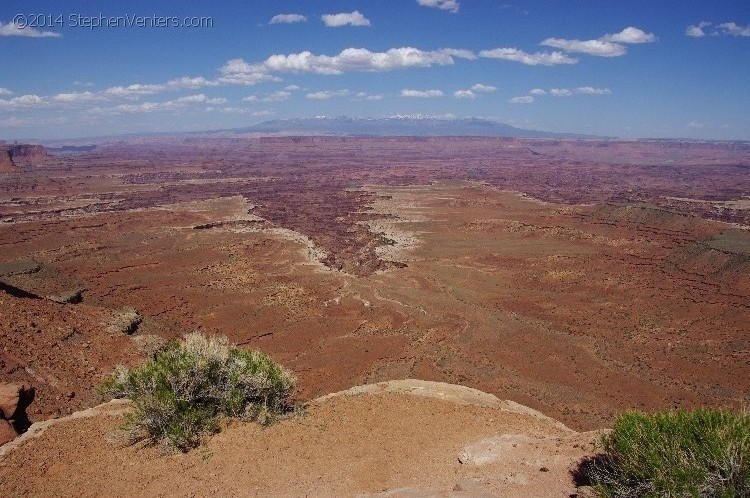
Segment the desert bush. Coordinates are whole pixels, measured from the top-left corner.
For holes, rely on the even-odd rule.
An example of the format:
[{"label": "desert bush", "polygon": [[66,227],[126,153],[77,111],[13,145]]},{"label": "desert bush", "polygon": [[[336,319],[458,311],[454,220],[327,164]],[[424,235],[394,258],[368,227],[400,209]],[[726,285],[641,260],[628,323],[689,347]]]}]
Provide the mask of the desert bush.
[{"label": "desert bush", "polygon": [[617,418],[612,432],[602,438],[604,454],[585,463],[580,471],[603,497],[750,497],[750,415],[746,411],[736,412],[719,409],[699,409],[694,411],[674,411],[649,414],[637,412],[622,414]]},{"label": "desert bush", "polygon": [[170,447],[185,451],[200,444],[206,436],[219,430],[221,417],[234,417],[246,420],[254,420],[264,424],[274,421],[288,409],[287,401],[294,387],[294,379],[291,373],[260,352],[240,349],[229,345],[227,339],[222,337],[209,337],[196,333],[185,336],[184,340],[173,342],[150,362],[131,370],[119,366],[112,376],[103,383],[99,391],[109,398],[131,398],[134,408],[126,417],[123,427],[131,443],[143,440],[162,443]]}]

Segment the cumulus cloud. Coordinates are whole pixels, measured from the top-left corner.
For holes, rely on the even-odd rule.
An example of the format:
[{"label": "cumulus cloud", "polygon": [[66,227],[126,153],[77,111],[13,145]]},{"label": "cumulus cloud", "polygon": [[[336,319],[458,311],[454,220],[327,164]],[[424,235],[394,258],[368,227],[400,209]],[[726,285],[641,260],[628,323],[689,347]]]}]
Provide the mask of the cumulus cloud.
[{"label": "cumulus cloud", "polygon": [[705,21],[702,21],[695,25],[689,25],[686,29],[686,35],[691,37],[698,38],[706,36],[704,29],[708,27],[713,23]]},{"label": "cumulus cloud", "polygon": [[578,87],[573,91],[578,94],[593,95],[608,95],[612,93],[610,89],[606,88],[596,88],[589,86],[583,87]]},{"label": "cumulus cloud", "polygon": [[460,3],[456,0],[417,0],[417,3],[421,6],[436,8],[442,10],[446,10],[450,12],[455,14],[459,11]]},{"label": "cumulus cloud", "polygon": [[496,48],[489,50],[484,50],[479,53],[479,57],[499,59],[518,62],[532,66],[542,65],[547,66],[552,66],[562,64],[574,64],[579,61],[560,52],[539,52],[531,54],[515,48]]},{"label": "cumulus cloud", "polygon": [[360,26],[370,26],[370,21],[358,11],[356,10],[350,13],[326,14],[321,16],[322,20],[327,27]]},{"label": "cumulus cloud", "polygon": [[299,14],[280,14],[273,16],[269,22],[269,24],[291,24],[295,23],[306,22],[307,20],[306,16]]},{"label": "cumulus cloud", "polygon": [[597,88],[590,86],[584,86],[571,89],[565,88],[553,88],[548,91],[542,89],[536,88],[528,92],[533,95],[543,95],[548,94],[557,97],[566,97],[576,95],[608,95],[612,93],[610,89],[606,88]]},{"label": "cumulus cloud", "polygon": [[278,80],[273,75],[269,74],[267,68],[260,64],[251,64],[240,58],[228,60],[226,64],[219,69],[221,75],[218,79],[219,82],[225,84],[250,86],[269,81]]},{"label": "cumulus cloud", "polygon": [[108,88],[103,93],[105,96],[119,98],[137,98],[146,95],[150,95],[164,91],[167,89],[167,85],[155,84],[132,84],[128,86],[117,86]]},{"label": "cumulus cloud", "polygon": [[601,39],[605,41],[628,44],[632,44],[651,43],[656,41],[656,37],[654,34],[648,33],[638,28],[630,26],[624,29],[621,32],[613,34],[606,34]]},{"label": "cumulus cloud", "polygon": [[587,41],[553,38],[548,38],[541,42],[541,45],[562,49],[567,52],[584,53],[588,55],[607,57],[615,57],[624,55],[627,51],[623,45],[606,41],[598,40],[585,40]]},{"label": "cumulus cloud", "polygon": [[[362,72],[376,72],[415,67],[428,67],[434,65],[449,65],[454,63],[453,57],[439,51],[424,51],[411,47],[392,48],[385,52],[372,52],[363,48],[348,48],[333,56],[321,55],[315,55],[308,51],[295,54],[281,55],[272,55],[262,65],[265,71],[310,73],[328,75],[335,75],[353,71]],[[248,65],[254,71],[255,65]]]},{"label": "cumulus cloud", "polygon": [[242,102],[256,102],[259,100],[257,96],[255,95],[250,95],[241,99]]},{"label": "cumulus cloud", "polygon": [[280,91],[272,92],[265,97],[262,101],[269,102],[280,101],[284,101],[288,100],[291,95],[291,92],[282,90]]},{"label": "cumulus cloud", "polygon": [[359,92],[354,95],[354,96],[352,100],[360,100],[375,101],[379,101],[383,99],[383,96],[379,94],[370,94],[366,92]]},{"label": "cumulus cloud", "polygon": [[184,77],[173,79],[167,82],[166,86],[172,89],[199,89],[205,87],[218,86],[219,82],[207,79],[203,77]]},{"label": "cumulus cloud", "polygon": [[289,85],[285,87],[285,90],[290,91],[295,91],[300,90],[300,87],[297,85]]},{"label": "cumulus cloud", "polygon": [[341,89],[343,90],[329,91],[322,91],[310,93],[306,95],[307,98],[315,100],[325,100],[329,99],[333,97],[341,97],[350,95],[350,91],[347,89]]},{"label": "cumulus cloud", "polygon": [[519,96],[511,98],[508,102],[510,103],[517,104],[530,104],[534,102],[534,97],[530,96]]},{"label": "cumulus cloud", "polygon": [[14,22],[5,23],[0,22],[0,36],[7,36],[5,37],[13,36],[37,38],[55,38],[62,37],[60,33],[48,31],[43,31],[27,26],[22,26]]},{"label": "cumulus cloud", "polygon": [[0,87],[0,95],[12,95],[13,93],[13,92],[5,88]]},{"label": "cumulus cloud", "polygon": [[656,41],[656,36],[652,34],[635,27],[627,27],[618,33],[612,34],[607,34],[597,39],[585,40],[554,38],[548,38],[542,41],[540,45],[557,48],[570,53],[583,53],[589,55],[603,57],[615,57],[625,55],[627,50],[624,44],[632,44],[651,43]]},{"label": "cumulus cloud", "polygon": [[428,90],[421,90],[403,89],[400,93],[400,97],[408,97],[427,98],[440,97],[444,95],[442,91],[434,89]]},{"label": "cumulus cloud", "polygon": [[497,91],[497,87],[489,85],[485,85],[480,83],[477,83],[470,88],[472,91],[482,93],[491,93]]},{"label": "cumulus cloud", "polygon": [[472,99],[476,98],[476,94],[471,90],[459,90],[454,92],[454,96],[457,98],[464,99]]},{"label": "cumulus cloud", "polygon": [[105,100],[105,97],[99,94],[88,91],[83,92],[60,93],[52,97],[53,102],[68,104],[83,104]]},{"label": "cumulus cloud", "polygon": [[564,89],[552,88],[549,92],[550,95],[558,97],[572,96],[573,95],[572,91],[568,89]]},{"label": "cumulus cloud", "polygon": [[442,48],[435,51],[437,53],[464,59],[473,60],[478,59],[475,53],[469,50],[449,48]]},{"label": "cumulus cloud", "polygon": [[728,35],[746,37],[750,37],[750,26],[740,26],[733,22],[726,22],[728,23],[719,24],[718,27],[724,34]]}]

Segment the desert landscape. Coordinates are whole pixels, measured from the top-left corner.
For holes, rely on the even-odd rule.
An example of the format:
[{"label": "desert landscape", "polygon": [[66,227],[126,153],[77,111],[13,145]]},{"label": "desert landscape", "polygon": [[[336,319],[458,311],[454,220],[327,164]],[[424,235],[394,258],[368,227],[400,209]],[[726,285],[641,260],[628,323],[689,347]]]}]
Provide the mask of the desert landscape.
[{"label": "desert landscape", "polygon": [[[100,403],[96,388],[117,364],[137,365],[170,340],[193,331],[227,336],[232,343],[266,352],[293,371],[299,380],[296,398],[301,404],[357,386],[411,378],[464,386],[528,407],[560,424],[538,432],[515,427],[515,432],[533,438],[570,437],[581,443],[564,465],[557,465],[555,479],[575,492],[568,465],[592,451],[595,432],[607,428],[621,411],[710,406],[739,407],[746,397],[750,370],[750,189],[750,145],[743,143],[463,137],[261,137],[234,135],[103,140],[88,151],[48,152],[41,147],[9,148],[6,172],[0,178],[0,272],[2,333],[1,370],[4,381],[35,386],[36,396],[27,413],[33,423],[63,417]],[[13,494],[39,494],[57,473],[19,482],[24,468],[49,465],[25,461],[59,431],[93,430],[87,459],[116,451],[107,446],[105,432],[114,430],[114,417],[103,417],[94,427],[62,424],[4,456],[1,487]],[[324,494],[384,492],[411,486],[448,491],[461,479],[484,478],[489,474],[409,481],[401,469],[389,478],[314,486],[308,481],[298,485]],[[498,432],[486,424],[453,443],[450,451]],[[164,494],[170,484],[154,476],[141,494]],[[494,417],[465,412],[451,418],[457,426]],[[205,450],[217,454],[224,438],[233,438],[234,426]],[[412,419],[394,425],[435,427],[438,422]],[[489,479],[479,490],[497,494],[501,481]],[[415,410],[426,415],[434,410],[456,410],[442,400],[434,407]],[[325,410],[371,410],[366,407],[333,407],[314,401]],[[318,424],[314,408],[309,417],[293,424]],[[402,394],[387,402],[412,405]],[[234,495],[255,487],[218,490]],[[169,459],[163,465],[195,465]],[[130,449],[122,458],[142,458]],[[410,471],[431,466],[420,461]]]}]

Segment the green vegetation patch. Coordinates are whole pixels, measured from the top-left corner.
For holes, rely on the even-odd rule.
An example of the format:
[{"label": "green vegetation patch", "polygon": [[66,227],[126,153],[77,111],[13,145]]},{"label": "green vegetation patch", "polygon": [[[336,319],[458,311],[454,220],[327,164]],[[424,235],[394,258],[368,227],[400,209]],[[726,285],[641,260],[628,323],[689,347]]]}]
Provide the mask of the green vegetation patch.
[{"label": "green vegetation patch", "polygon": [[183,451],[198,446],[206,436],[219,431],[221,417],[232,417],[267,424],[276,420],[289,410],[288,399],[294,388],[295,380],[292,374],[263,353],[231,347],[225,337],[208,337],[197,333],[188,335],[181,341],[173,342],[150,362],[131,370],[119,366],[113,375],[103,383],[100,389],[105,396],[112,398],[131,398],[134,410],[127,415],[123,427],[131,443],[146,440]]},{"label": "green vegetation patch", "polygon": [[605,454],[584,463],[580,471],[603,497],[750,497],[750,415],[745,411],[739,412],[717,409],[700,409],[693,411],[674,411],[649,414],[636,412],[623,414],[617,418],[613,431],[601,439]]}]

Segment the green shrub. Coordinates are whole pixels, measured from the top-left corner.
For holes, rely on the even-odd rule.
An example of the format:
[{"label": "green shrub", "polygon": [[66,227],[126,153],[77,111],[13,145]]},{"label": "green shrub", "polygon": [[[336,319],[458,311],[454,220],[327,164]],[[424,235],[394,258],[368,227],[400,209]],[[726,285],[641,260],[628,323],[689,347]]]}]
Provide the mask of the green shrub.
[{"label": "green shrub", "polygon": [[163,443],[170,447],[185,451],[200,444],[206,435],[219,431],[219,418],[223,416],[257,421],[264,424],[274,421],[288,409],[287,400],[294,388],[294,377],[265,354],[229,346],[226,337],[207,337],[198,333],[187,335],[183,341],[173,342],[150,362],[131,370],[119,366],[113,375],[102,384],[100,391],[106,396],[113,398],[131,398],[134,410],[126,416],[124,427],[131,443],[142,440]]},{"label": "green shrub", "polygon": [[750,413],[716,409],[699,409],[694,411],[674,411],[649,414],[635,412],[619,415],[612,432],[601,439],[605,454],[586,462],[580,470],[601,495],[611,497],[750,497]]}]

